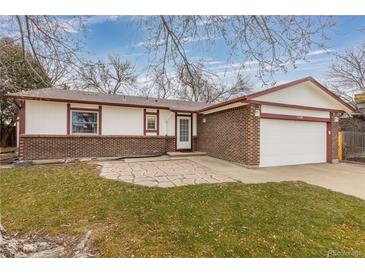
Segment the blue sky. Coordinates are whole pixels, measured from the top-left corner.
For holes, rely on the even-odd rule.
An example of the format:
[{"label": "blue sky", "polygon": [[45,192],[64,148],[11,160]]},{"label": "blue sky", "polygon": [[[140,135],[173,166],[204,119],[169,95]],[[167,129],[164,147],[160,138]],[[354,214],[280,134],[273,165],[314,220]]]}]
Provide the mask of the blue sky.
[{"label": "blue sky", "polygon": [[[91,58],[106,58],[108,54],[116,53],[136,64],[137,71],[141,74],[141,80],[143,77],[143,72],[148,61],[148,57],[145,53],[145,49],[140,45],[146,42],[146,37],[133,17],[123,16],[119,17],[111,16],[97,16],[88,18],[87,29],[84,52],[82,53]],[[308,76],[312,76],[320,80],[325,79],[328,69],[328,65],[333,57],[333,53],[340,52],[344,49],[354,47],[365,40],[365,34],[358,29],[365,29],[365,16],[335,16],[336,27],[330,32],[331,40],[326,42],[329,52],[321,50],[315,50],[308,55],[309,62],[299,64],[297,69],[292,69],[285,73],[280,72],[275,75],[275,80],[279,83],[285,82]],[[214,49],[208,51],[197,43],[191,43],[188,47],[188,55],[192,58],[203,58],[207,60],[211,69],[216,72],[222,74],[226,72],[230,69],[234,70],[234,66],[227,69],[226,60],[227,60],[226,49],[218,40],[217,45]],[[255,76],[255,70],[252,69],[246,72],[250,77],[253,87],[258,89],[261,84]],[[236,60],[231,60],[232,63],[245,61],[243,56]]]},{"label": "blue sky", "polygon": [[[71,25],[68,31],[74,35],[81,35],[84,39],[84,47],[82,48],[81,55],[89,59],[106,59],[109,54],[117,54],[130,61],[134,64],[139,75],[138,81],[143,86],[149,78],[145,71],[149,61],[149,57],[146,53],[143,44],[148,42],[148,36],[141,27],[136,16],[85,16],[85,20],[86,32],[78,33]],[[365,16],[333,16],[336,26],[327,33],[331,39],[324,42],[327,47],[327,51],[319,49],[313,49],[307,57],[307,62],[299,62],[296,69],[290,68],[286,73],[282,72],[277,72],[274,76],[275,84],[279,84],[308,76],[312,76],[325,83],[329,65],[334,58],[334,54],[339,53],[348,48],[352,48],[365,41]],[[244,73],[248,76],[252,92],[263,88],[262,83],[257,76],[257,64],[250,65],[250,60],[242,54],[233,58],[228,61],[228,51],[223,39],[217,38],[213,47],[207,47],[204,41],[191,41],[186,45],[188,57],[192,60],[199,60],[203,59],[207,68],[212,72],[219,76],[221,81],[232,83],[235,79],[240,63],[248,64]],[[67,16],[60,16],[66,21],[72,23],[74,18]]]}]

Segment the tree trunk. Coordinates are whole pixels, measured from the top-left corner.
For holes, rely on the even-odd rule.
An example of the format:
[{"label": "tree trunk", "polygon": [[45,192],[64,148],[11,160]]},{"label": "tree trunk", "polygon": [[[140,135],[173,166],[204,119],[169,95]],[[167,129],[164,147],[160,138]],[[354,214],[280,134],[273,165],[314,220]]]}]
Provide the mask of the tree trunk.
[{"label": "tree trunk", "polygon": [[12,131],[13,133],[13,128],[8,126],[2,129],[1,136],[0,145],[1,147],[5,147],[8,146],[9,142],[9,136],[10,138]]}]

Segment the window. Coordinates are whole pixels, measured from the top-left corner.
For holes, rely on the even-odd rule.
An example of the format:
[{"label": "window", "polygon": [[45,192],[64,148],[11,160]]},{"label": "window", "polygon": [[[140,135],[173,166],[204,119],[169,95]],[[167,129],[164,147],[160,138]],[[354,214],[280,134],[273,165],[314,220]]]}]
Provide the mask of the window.
[{"label": "window", "polygon": [[76,111],[72,111],[72,126],[71,124],[72,129],[72,133],[89,134],[97,134],[98,122],[98,113],[96,112]]},{"label": "window", "polygon": [[157,129],[156,124],[156,115],[148,115],[146,116],[147,124],[146,123],[147,127],[146,129],[149,130],[155,130]]},{"label": "window", "polygon": [[189,120],[187,119],[180,119],[180,126],[179,124],[180,130],[180,134],[179,141],[182,142],[188,142],[189,140]]},{"label": "window", "polygon": [[159,110],[152,110],[144,109],[144,126],[143,124],[144,130],[144,135],[149,135],[158,136],[159,134]]}]

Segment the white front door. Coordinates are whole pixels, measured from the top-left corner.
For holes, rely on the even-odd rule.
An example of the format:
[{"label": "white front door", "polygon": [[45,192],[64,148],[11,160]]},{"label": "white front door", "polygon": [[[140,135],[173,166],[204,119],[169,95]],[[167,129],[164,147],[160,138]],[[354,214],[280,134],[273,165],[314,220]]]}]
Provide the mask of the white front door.
[{"label": "white front door", "polygon": [[177,119],[177,149],[191,149],[191,117],[183,116],[178,116]]}]

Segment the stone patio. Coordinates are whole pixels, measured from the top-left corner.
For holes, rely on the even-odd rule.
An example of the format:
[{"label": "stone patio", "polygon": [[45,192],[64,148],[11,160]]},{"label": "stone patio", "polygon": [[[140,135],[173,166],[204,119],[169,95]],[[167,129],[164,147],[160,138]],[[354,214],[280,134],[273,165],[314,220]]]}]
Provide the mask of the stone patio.
[{"label": "stone patio", "polygon": [[129,162],[121,161],[98,162],[101,167],[100,176],[109,179],[113,179],[145,186],[154,187],[170,187],[199,184],[212,184],[236,181],[229,177],[215,173],[214,171],[203,165],[187,159],[178,160],[148,161]]}]

